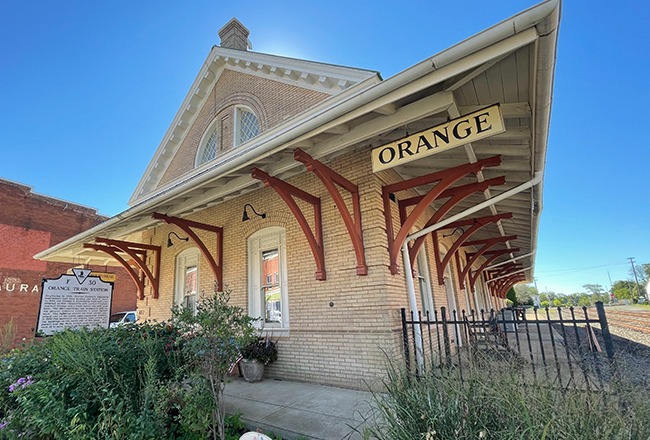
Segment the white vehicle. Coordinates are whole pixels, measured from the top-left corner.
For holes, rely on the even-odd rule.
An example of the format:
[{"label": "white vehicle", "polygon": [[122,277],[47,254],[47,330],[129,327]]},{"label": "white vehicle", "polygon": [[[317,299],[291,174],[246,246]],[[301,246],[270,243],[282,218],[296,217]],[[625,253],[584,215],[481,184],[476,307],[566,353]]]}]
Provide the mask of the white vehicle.
[{"label": "white vehicle", "polygon": [[126,312],[121,312],[113,314],[110,319],[109,324],[111,328],[117,327],[131,322],[135,322],[137,318],[137,311],[124,311]]}]

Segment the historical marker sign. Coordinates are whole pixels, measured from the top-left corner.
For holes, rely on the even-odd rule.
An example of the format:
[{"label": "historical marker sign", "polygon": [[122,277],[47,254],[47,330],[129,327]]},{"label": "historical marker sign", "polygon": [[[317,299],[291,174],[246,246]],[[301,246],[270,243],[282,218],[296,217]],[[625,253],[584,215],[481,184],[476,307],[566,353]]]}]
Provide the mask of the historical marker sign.
[{"label": "historical marker sign", "polygon": [[499,105],[497,104],[406,137],[399,140],[372,150],[372,162],[373,172],[390,168],[423,158],[453,148],[498,134],[506,131]]},{"label": "historical marker sign", "polygon": [[76,329],[84,327],[90,328],[99,327],[108,328],[111,311],[111,307],[113,288],[113,283],[102,281],[99,276],[92,276],[90,269],[78,269],[74,268],[73,275],[64,274],[54,279],[42,279],[41,299],[37,326],[37,330],[48,336],[65,329]]}]

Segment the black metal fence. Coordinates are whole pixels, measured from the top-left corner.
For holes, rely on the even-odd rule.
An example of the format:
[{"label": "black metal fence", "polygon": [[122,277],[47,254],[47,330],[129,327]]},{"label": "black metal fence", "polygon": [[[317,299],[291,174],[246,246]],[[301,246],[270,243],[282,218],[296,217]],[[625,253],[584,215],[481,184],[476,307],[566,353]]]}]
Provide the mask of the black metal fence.
[{"label": "black metal fence", "polygon": [[401,312],[405,368],[415,377],[453,372],[462,380],[469,367],[483,367],[485,362],[503,362],[518,369],[526,382],[536,382],[563,387],[602,388],[612,375],[614,351],[603,304],[597,302],[595,317],[589,317],[589,308],[525,309],[505,309],[465,313],[449,312],[443,307],[432,315],[419,312],[417,319],[402,307]]}]

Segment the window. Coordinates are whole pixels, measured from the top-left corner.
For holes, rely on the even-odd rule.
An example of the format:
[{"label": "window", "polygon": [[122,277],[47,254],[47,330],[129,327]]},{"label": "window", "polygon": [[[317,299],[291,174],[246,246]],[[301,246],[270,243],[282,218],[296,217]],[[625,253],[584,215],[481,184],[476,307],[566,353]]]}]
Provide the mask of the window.
[{"label": "window", "polygon": [[223,148],[223,143],[221,134],[223,133],[224,118],[218,118],[213,121],[205,132],[200,142],[198,151],[196,156],[195,165],[197,167],[202,165],[216,158]]},{"label": "window", "polygon": [[184,308],[189,308],[195,313],[198,300],[199,264],[199,249],[195,248],[191,248],[182,252],[177,256],[176,265],[175,302],[175,304]]},{"label": "window", "polygon": [[206,144],[202,150],[199,161],[199,165],[206,163],[216,157],[218,141],[218,131],[215,127]]},{"label": "window", "polygon": [[430,278],[426,256],[424,248],[418,253],[417,260],[417,277],[419,285],[420,294],[421,296],[423,317],[426,317],[426,312],[428,311],[432,320],[433,318],[435,309],[432,294]]},{"label": "window", "polygon": [[278,227],[270,227],[257,232],[248,239],[249,269],[249,315],[259,319],[257,325],[266,331],[282,333],[288,331],[289,325],[288,302],[286,275],[286,241],[284,228]]},{"label": "window", "polygon": [[235,114],[235,135],[234,137],[236,146],[241,144],[257,136],[259,133],[258,119],[253,112],[245,108],[237,107]]}]

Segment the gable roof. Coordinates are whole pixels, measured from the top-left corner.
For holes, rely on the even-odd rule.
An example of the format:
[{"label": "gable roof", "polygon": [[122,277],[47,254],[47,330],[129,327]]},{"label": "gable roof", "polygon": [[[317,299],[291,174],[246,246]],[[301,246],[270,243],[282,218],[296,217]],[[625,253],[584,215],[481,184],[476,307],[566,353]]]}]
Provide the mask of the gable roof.
[{"label": "gable roof", "polygon": [[217,46],[213,46],[183,102],[136,188],[128,202],[131,206],[172,185],[173,181],[159,187],[160,181],[208,97],[210,91],[225,69],[257,76],[327,94],[331,96],[353,88],[365,88],[382,81],[379,72],[260,53]]},{"label": "gable roof", "polygon": [[[155,226],[160,222],[151,218],[152,211],[183,217],[259,188],[262,183],[250,176],[250,168],[257,167],[271,175],[283,179],[304,172],[304,166],[293,159],[292,151],[299,146],[314,158],[324,162],[359,147],[379,146],[403,137],[408,124],[414,129],[420,124],[422,129],[500,101],[493,93],[504,93],[503,110],[508,129],[497,138],[436,155],[436,162],[417,167],[407,165],[395,169],[404,179],[467,162],[474,162],[482,155],[504,154],[503,163],[496,171],[505,175],[508,185],[529,181],[533,176],[543,177],[552,103],[554,74],[561,9],[561,0],[547,0],[421,62],[385,80],[370,86],[359,83],[321,102],[221,156],[204,169],[200,169],[169,186],[145,196],[138,204],[103,223],[36,255],[38,259],[58,261],[92,261],[100,257],[81,246],[96,237],[123,238]],[[532,280],[542,202],[543,182],[517,196],[490,207],[500,212],[515,212],[513,220],[499,225],[499,236],[521,235],[515,245],[527,260],[526,279]],[[488,194],[479,193],[466,201],[472,204],[480,203]],[[509,187],[505,185],[492,193],[497,196]]]}]

